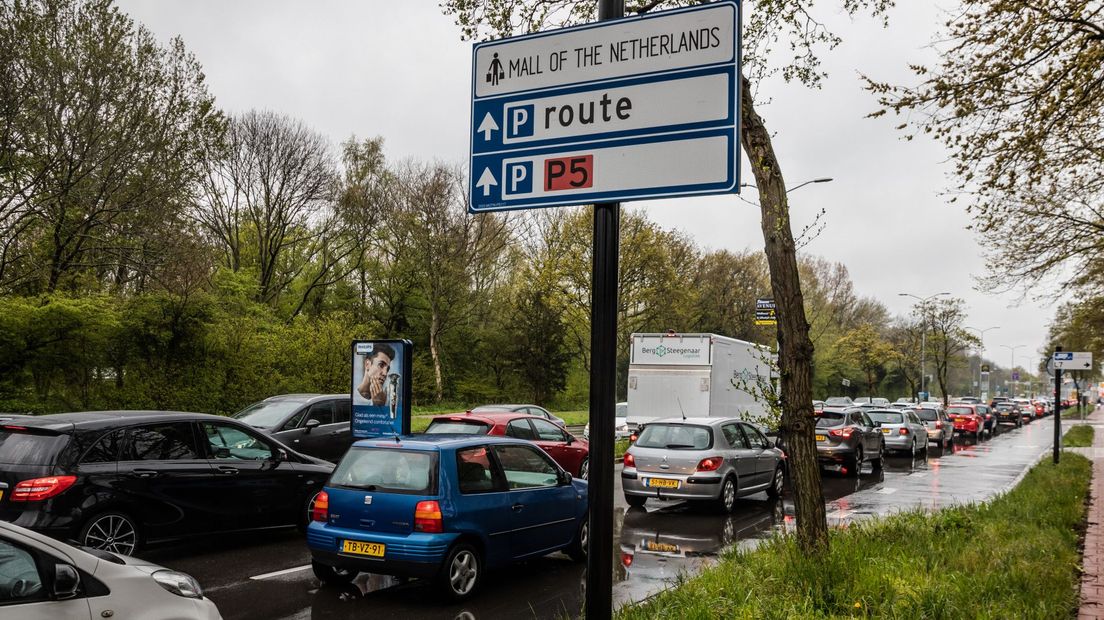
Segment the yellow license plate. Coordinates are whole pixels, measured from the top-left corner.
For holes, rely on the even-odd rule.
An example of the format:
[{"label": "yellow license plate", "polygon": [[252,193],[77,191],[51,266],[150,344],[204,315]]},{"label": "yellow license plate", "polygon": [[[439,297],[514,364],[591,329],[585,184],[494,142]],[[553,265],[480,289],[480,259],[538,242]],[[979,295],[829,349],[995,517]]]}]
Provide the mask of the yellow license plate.
[{"label": "yellow license plate", "polygon": [[649,487],[660,488],[679,488],[679,480],[665,479],[649,478],[647,481]]},{"label": "yellow license plate", "polygon": [[650,551],[673,553],[679,552],[679,547],[676,545],[651,541],[646,541],[646,549]]},{"label": "yellow license plate", "polygon": [[890,434],[890,429],[885,428],[881,429],[881,430],[883,434]]},{"label": "yellow license plate", "polygon": [[375,557],[383,557],[385,553],[385,549],[386,545],[381,543],[374,543],[348,540],[344,540],[342,551],[345,553]]},{"label": "yellow license plate", "polygon": [[826,435],[817,434],[815,437],[816,441],[826,441],[827,438]]}]

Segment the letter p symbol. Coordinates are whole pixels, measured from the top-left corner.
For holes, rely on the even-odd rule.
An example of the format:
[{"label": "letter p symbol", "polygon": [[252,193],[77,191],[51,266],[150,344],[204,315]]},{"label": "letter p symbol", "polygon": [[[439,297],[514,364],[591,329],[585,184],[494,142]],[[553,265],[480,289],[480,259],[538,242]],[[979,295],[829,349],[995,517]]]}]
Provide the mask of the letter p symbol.
[{"label": "letter p symbol", "polygon": [[515,107],[506,107],[507,117],[508,118],[506,136],[507,139],[515,138],[530,137],[533,135],[533,128],[534,124],[533,119],[534,105],[522,105]]}]

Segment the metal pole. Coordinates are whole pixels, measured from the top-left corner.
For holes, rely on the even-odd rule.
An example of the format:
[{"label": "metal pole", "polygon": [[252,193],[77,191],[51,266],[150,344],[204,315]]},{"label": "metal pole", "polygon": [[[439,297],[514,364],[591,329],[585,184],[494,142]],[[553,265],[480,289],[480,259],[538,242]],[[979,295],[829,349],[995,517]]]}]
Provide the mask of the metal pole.
[{"label": "metal pole", "polygon": [[[921,393],[925,394],[925,398],[928,398],[925,389],[926,353],[926,321],[922,328],[922,344],[921,377]],[[918,396],[918,402],[920,400]]]},{"label": "metal pole", "polygon": [[[586,581],[585,617],[591,620],[609,620],[612,616],[613,553],[614,458],[618,269],[619,239],[619,202],[594,204],[593,231],[591,337],[590,404],[591,439],[588,494],[589,516],[589,532]],[[599,22],[624,17],[624,0],[600,0],[598,7]]]},{"label": "metal pole", "polygon": [[[1054,430],[1053,453],[1053,460],[1054,464],[1058,464],[1060,459],[1061,422],[1061,398],[1062,370],[1055,367],[1054,416]],[[1055,348],[1055,352],[1060,352],[1064,349],[1060,346]]]}]

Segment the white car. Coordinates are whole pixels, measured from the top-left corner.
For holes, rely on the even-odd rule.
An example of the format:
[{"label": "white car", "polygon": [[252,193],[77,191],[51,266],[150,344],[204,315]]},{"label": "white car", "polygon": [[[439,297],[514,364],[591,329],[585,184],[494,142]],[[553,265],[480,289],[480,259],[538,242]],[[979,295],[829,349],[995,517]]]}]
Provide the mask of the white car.
[{"label": "white car", "polygon": [[0,616],[5,620],[71,620],[113,618],[132,620],[166,620],[184,618],[199,620],[222,620],[214,602],[204,596],[199,584],[188,575],[127,556],[121,556],[102,551],[86,551],[0,520]]},{"label": "white car", "polygon": [[[614,432],[615,440],[624,439],[630,437],[631,433],[627,421],[627,402],[616,403],[615,410],[615,427]],[[583,432],[583,438],[589,441],[590,439],[589,433],[590,427],[589,421],[585,426]]]}]

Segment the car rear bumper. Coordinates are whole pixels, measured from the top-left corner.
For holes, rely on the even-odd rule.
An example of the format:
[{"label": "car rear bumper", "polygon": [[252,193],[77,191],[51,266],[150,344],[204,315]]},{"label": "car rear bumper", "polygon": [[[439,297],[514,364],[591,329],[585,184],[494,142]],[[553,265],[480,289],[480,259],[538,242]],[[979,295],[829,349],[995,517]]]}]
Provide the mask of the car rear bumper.
[{"label": "car rear bumper", "polygon": [[[330,566],[380,574],[415,577],[428,577],[436,574],[444,561],[453,542],[459,537],[458,533],[396,535],[339,528],[312,522],[307,530],[307,543],[314,560]],[[384,557],[373,557],[344,553],[342,549],[344,540],[384,544]]]},{"label": "car rear bumper", "polygon": [[914,440],[914,435],[910,434],[909,435],[890,434],[886,435],[883,435],[886,448],[896,450],[906,450],[910,448]]},{"label": "car rear bumper", "polygon": [[855,451],[852,447],[847,445],[831,446],[822,446],[818,445],[817,449],[818,453],[818,459],[821,463],[836,464],[848,462],[854,459]]},{"label": "car rear bumper", "polygon": [[[621,475],[623,490],[626,495],[664,499],[705,500],[719,498],[722,479],[719,475],[700,474],[694,475],[669,475],[631,470],[623,470]],[[646,485],[645,481],[653,478],[667,480],[678,480],[678,488],[665,488]]]}]

